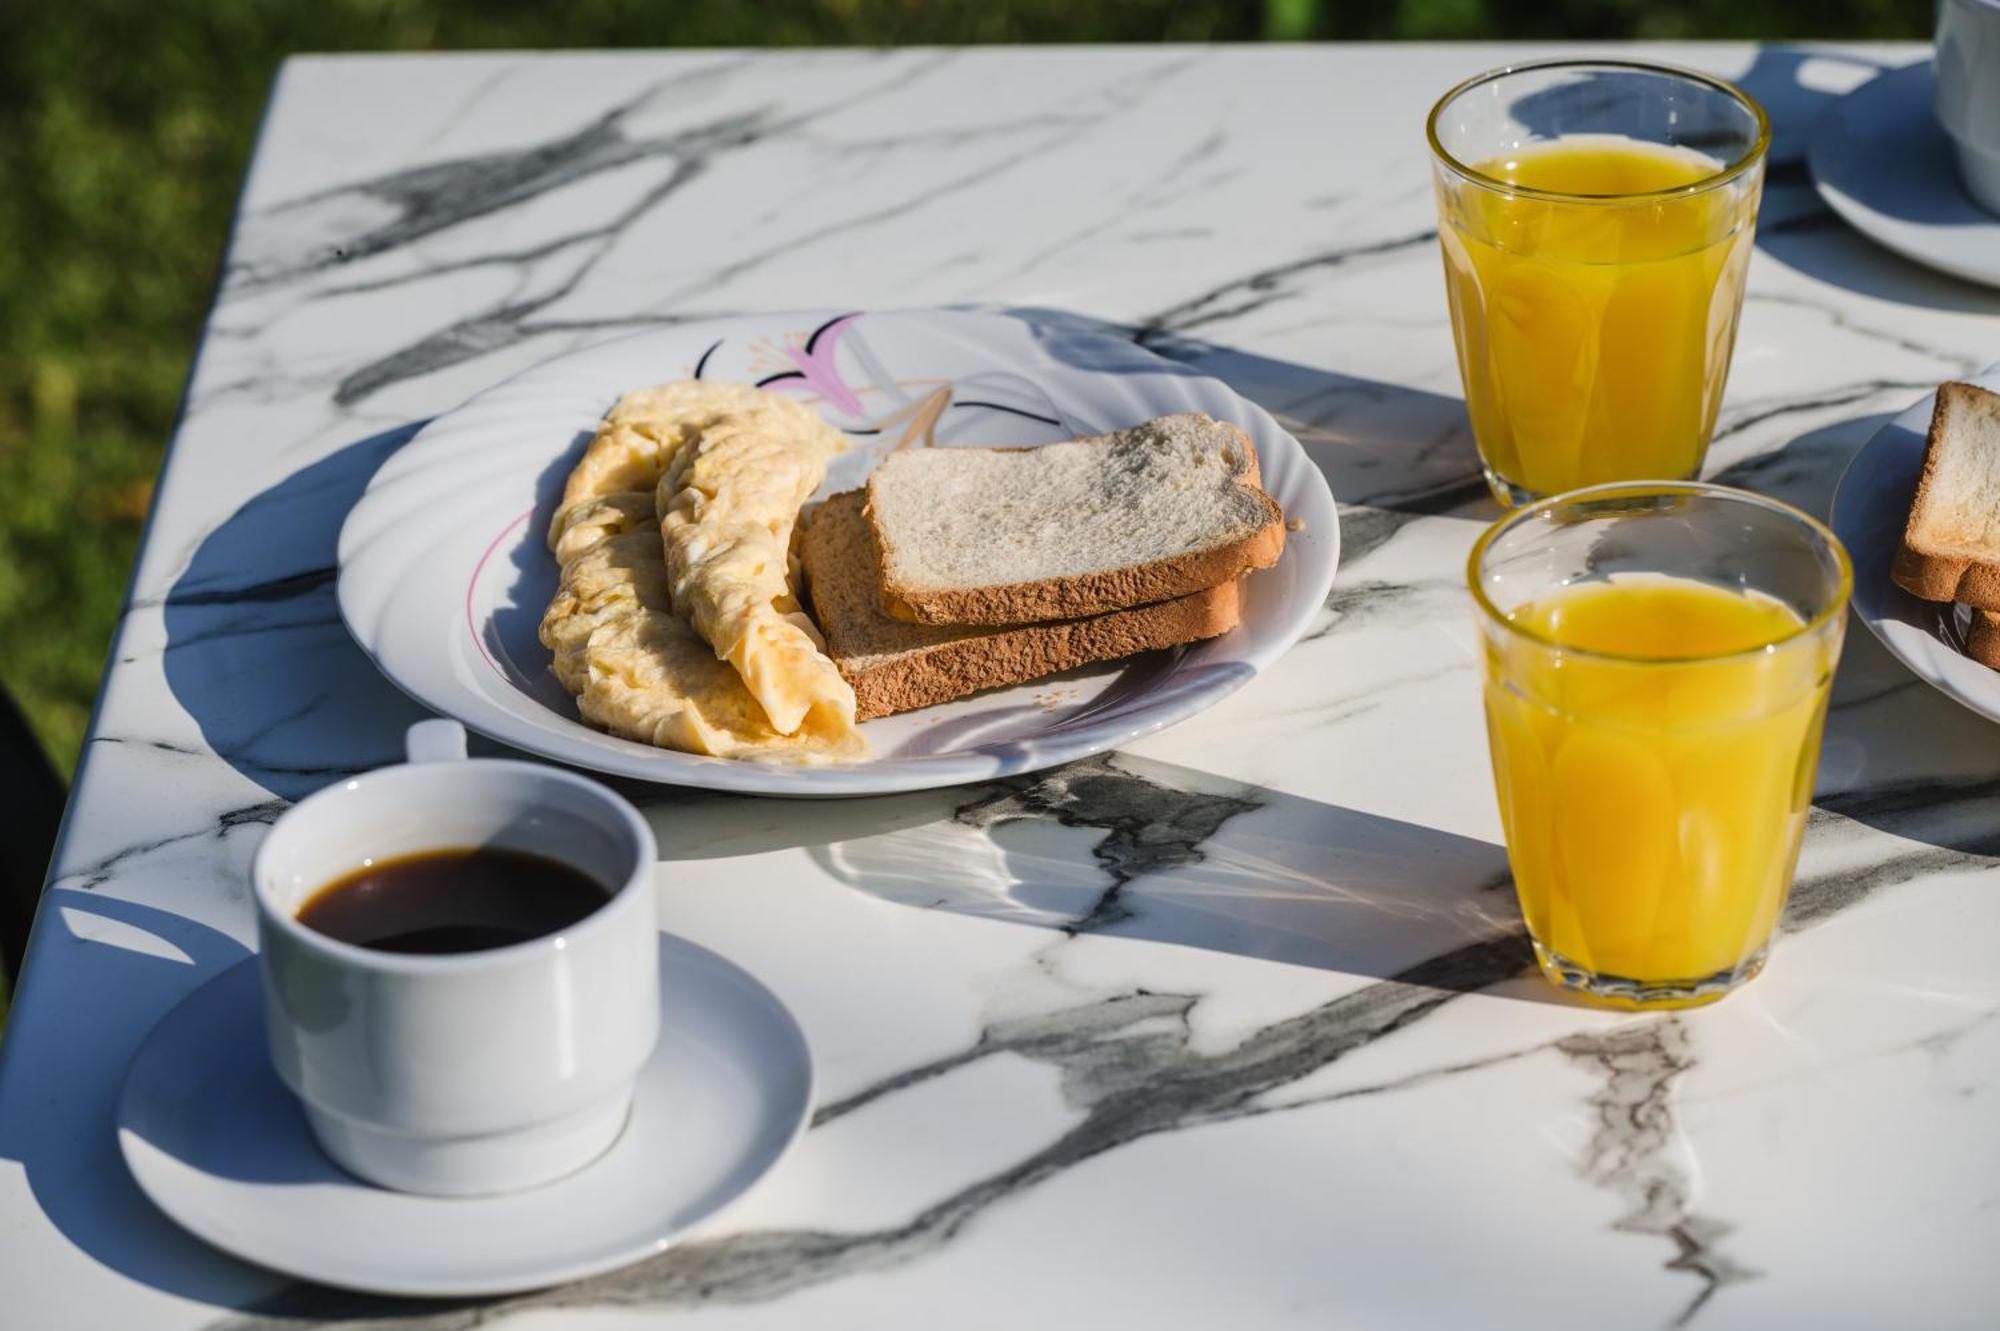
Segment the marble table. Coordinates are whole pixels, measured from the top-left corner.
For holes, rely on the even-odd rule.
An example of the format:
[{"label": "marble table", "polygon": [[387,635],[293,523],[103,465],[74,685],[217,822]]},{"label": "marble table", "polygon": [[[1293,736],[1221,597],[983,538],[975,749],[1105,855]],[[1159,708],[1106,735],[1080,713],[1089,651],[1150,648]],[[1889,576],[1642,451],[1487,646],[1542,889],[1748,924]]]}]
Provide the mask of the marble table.
[{"label": "marble table", "polygon": [[[0,1073],[0,1322],[25,1328],[546,1327],[1974,1327],[2000,1318],[2000,731],[1919,684],[1857,627],[1850,635],[1797,887],[1768,973],[1701,1013],[1636,1017],[1569,1006],[1528,973],[1489,784],[1461,562],[1492,508],[1475,479],[1446,317],[1420,123],[1434,95],[1465,74],[1547,48],[1411,46],[315,58],[286,65],[259,142],[6,1037]],[[659,831],[664,925],[748,965],[799,1012],[821,1065],[821,1103],[802,1146],[737,1209],[659,1259],[594,1280],[488,1304],[421,1306],[295,1285],[207,1250],[155,1213],[120,1168],[109,1123],[125,1060],[155,1018],[253,945],[246,860],[287,803],[343,774],[391,760],[414,711],[347,641],[332,600],[334,533],[370,472],[425,419],[531,362],[626,330],[743,310],[948,304],[1090,321],[1223,378],[1285,419],[1324,468],[1343,507],[1345,562],[1317,630],[1268,673],[1207,714],[1114,755],[1003,784],[857,802],[793,803],[629,787]],[[1934,385],[2000,358],[2000,295],[1951,283],[1872,248],[1819,205],[1801,162],[1804,131],[1834,95],[1922,48],[1642,47],[1740,80],[1770,108],[1778,133],[1742,331],[1709,473],[1822,510],[1846,458],[1884,419]]]}]

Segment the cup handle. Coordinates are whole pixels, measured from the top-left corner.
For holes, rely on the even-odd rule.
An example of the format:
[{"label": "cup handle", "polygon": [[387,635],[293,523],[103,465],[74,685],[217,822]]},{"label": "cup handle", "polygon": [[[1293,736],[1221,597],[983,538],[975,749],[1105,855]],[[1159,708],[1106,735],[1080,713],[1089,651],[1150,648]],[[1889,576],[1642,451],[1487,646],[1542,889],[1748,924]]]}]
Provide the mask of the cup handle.
[{"label": "cup handle", "polygon": [[458,721],[442,718],[419,721],[406,730],[405,745],[407,761],[412,764],[463,761],[467,759],[467,731]]}]

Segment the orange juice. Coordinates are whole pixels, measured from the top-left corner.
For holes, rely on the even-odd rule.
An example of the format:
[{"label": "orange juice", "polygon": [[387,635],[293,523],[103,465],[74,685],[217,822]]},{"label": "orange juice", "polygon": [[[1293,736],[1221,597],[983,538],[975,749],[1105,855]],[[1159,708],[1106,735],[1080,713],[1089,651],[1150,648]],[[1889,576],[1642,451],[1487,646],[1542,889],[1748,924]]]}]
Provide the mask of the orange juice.
[{"label": "orange juice", "polygon": [[1791,880],[1812,787],[1838,636],[1824,635],[1773,647],[1805,627],[1798,614],[1774,598],[1667,575],[1641,575],[1563,587],[1516,609],[1507,617],[1522,633],[1488,637],[1485,698],[1496,783],[1519,900],[1547,964],[1647,984],[1692,984],[1755,963],[1771,933]]},{"label": "orange juice", "polygon": [[1732,184],[1695,193],[1658,195],[1716,175],[1722,164],[1698,152],[1609,135],[1577,135],[1529,147],[1475,167],[1486,178],[1550,194],[1524,195],[1440,179],[1441,237],[1459,363],[1476,440],[1487,469],[1513,489],[1541,496],[1606,481],[1691,478],[1701,466],[1723,391],[1752,240],[1757,190]]}]

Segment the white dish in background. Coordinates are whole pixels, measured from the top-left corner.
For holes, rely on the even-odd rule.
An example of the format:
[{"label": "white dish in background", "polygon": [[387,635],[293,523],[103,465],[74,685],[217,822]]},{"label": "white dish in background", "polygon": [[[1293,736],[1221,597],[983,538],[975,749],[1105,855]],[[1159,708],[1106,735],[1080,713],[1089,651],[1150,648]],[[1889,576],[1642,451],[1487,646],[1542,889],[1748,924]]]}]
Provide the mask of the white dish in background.
[{"label": "white dish in background", "polygon": [[1980,208],[1963,190],[1951,141],[1934,114],[1934,67],[1930,60],[1882,73],[1839,100],[1820,118],[1812,133],[1808,157],[1815,184],[1825,201],[1856,229],[1883,246],[1918,263],[1973,282],[2000,287],[2000,218]]},{"label": "white dish in background", "polygon": [[[1838,484],[1831,507],[1830,525],[1849,550],[1854,569],[1853,611],[1887,649],[1925,681],[1979,714],[2000,721],[2000,674],[1965,656],[1960,649],[1964,624],[1956,607],[1915,598],[1893,582],[1889,572],[1904,530],[1924,456],[1927,433],[1935,399],[1932,393],[1885,425],[1853,458]],[[1968,381],[2000,391],[2000,368]]]},{"label": "white dish in background", "polygon": [[773,1167],[803,1130],[811,1101],[811,1059],[803,1034],[780,1001],[746,972],[692,942],[660,936],[662,1035],[643,1071],[626,1128],[606,1153],[574,1174],[531,1190],[478,1198],[440,1198],[390,1191],[361,1182],[332,1164],[315,1145],[300,1106],[274,1074],[266,1048],[256,959],[243,961],[197,990],[159,1022],[133,1059],[116,1114],[119,1146],[138,1185],[168,1216],[204,1240],[247,1260],[302,1279],[367,1292],[427,1297],[492,1295],[577,1279],[644,1259],[736,1199]]},{"label": "white dish in background", "polygon": [[[420,702],[504,743],[565,763],[644,780],[773,795],[844,796],[929,788],[1033,770],[1112,748],[1211,706],[1275,660],[1311,626],[1331,587],[1340,544],[1333,496],[1302,447],[1267,413],[1220,382],[1117,339],[967,311],[917,311],[874,314],[779,314],[688,324],[594,346],[534,368],[434,420],[381,468],[343,526],[339,544],[339,603],[351,634],[388,677]],[[879,458],[908,440],[944,445],[1033,445],[1123,427],[1171,412],[1197,410],[1241,426],[1257,446],[1263,484],[1295,524],[1279,564],[1247,579],[1241,625],[1221,637],[865,723],[869,760],[819,768],[684,755],[614,737],[582,725],[535,634],[557,574],[542,535],[569,468],[604,410],[626,390],[689,376],[793,386],[855,442],[834,464],[818,497],[859,485]]]}]

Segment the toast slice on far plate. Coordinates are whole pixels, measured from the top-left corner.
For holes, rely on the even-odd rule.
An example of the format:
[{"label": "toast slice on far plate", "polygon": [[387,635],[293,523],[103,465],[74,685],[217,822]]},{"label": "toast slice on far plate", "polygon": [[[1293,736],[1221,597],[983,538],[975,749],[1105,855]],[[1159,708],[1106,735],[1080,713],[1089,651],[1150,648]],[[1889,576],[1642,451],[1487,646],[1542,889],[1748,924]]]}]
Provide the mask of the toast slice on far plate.
[{"label": "toast slice on far plate", "polygon": [[1173,414],[1113,433],[1027,449],[944,448],[900,451],[885,459],[867,481],[867,514],[880,550],[885,607],[894,618],[928,624],[993,625],[1072,619],[1190,596],[1276,563],[1285,543],[1285,514],[1262,488],[1254,446],[1241,429],[1199,413]]},{"label": "toast slice on far plate", "polygon": [[1953,382],[1940,386],[1928,434],[1925,459],[1902,542],[1891,566],[1892,579],[1910,593],[1928,601],[1961,602],[1980,610],[2000,611],[2000,395],[1976,386]]},{"label": "toast slice on far plate", "polygon": [[913,624],[890,617],[884,609],[877,546],[863,511],[864,492],[856,490],[832,496],[812,516],[801,539],[801,556],[814,613],[836,665],[855,691],[858,719],[866,720],[947,701],[982,689],[1019,683],[1089,663],[1218,636],[1238,625],[1240,588],[1234,579],[1173,600],[1078,619],[1005,627],[962,627]]}]

